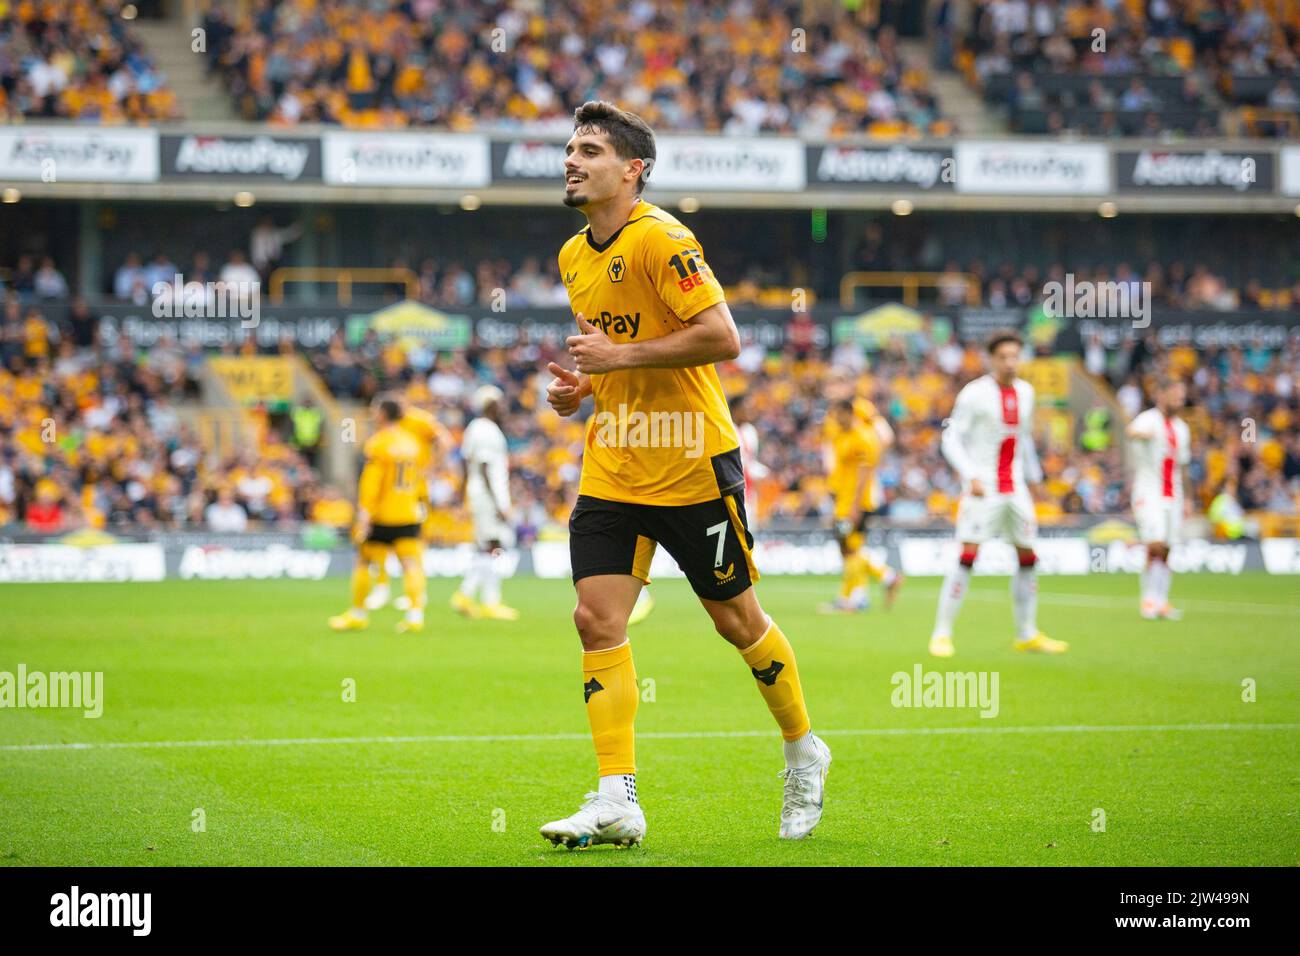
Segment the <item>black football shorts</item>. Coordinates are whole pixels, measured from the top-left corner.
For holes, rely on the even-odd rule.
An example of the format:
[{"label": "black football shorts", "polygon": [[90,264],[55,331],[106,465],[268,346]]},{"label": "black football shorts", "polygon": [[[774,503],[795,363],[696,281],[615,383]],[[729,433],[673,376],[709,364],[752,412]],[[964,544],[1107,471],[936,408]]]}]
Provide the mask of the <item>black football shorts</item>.
[{"label": "black football shorts", "polygon": [[580,494],[569,521],[571,562],[574,582],[589,576],[608,574],[630,574],[649,584],[649,566],[657,545],[662,545],[674,558],[699,598],[726,601],[744,592],[760,578],[752,557],[753,539],[748,529],[742,490],[714,500],[693,505],[661,506],[610,501]]}]

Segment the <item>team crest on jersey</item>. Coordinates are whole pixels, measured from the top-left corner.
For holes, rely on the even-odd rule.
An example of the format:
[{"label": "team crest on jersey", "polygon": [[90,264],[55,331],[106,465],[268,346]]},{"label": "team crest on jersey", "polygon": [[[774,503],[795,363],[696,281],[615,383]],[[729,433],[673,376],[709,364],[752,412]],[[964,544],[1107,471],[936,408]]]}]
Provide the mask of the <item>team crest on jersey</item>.
[{"label": "team crest on jersey", "polygon": [[615,255],[610,263],[607,270],[610,281],[616,283],[621,282],[626,274],[626,267],[624,259],[621,255]]}]

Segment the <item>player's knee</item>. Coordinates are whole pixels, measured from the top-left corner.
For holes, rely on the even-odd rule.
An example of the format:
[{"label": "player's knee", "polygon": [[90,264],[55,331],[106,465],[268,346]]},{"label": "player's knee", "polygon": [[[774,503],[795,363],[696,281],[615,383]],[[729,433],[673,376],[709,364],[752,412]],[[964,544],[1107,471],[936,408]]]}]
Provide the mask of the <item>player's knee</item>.
[{"label": "player's knee", "polygon": [[739,602],[726,605],[718,609],[711,615],[717,632],[722,638],[737,647],[743,648],[751,645],[762,636],[768,625],[766,614],[758,607],[757,602]]},{"label": "player's knee", "polygon": [[592,650],[613,646],[625,639],[626,621],[619,622],[616,615],[604,609],[579,601],[574,611],[573,617],[576,630],[585,649]]}]

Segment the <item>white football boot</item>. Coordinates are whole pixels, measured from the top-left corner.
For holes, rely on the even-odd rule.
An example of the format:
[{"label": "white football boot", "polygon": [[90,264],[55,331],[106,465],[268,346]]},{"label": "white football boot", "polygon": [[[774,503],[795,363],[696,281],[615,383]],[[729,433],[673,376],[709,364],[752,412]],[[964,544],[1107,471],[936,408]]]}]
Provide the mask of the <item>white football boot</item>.
[{"label": "white football boot", "polygon": [[365,608],[372,611],[379,610],[385,607],[389,602],[391,594],[390,584],[377,584],[372,587],[370,592],[365,599],[364,604]]},{"label": "white football boot", "polygon": [[800,840],[808,836],[820,821],[823,810],[824,784],[832,759],[828,746],[814,735],[813,739],[818,751],[818,758],[806,767],[785,769],[778,775],[785,779],[783,807],[781,812],[780,835],[782,839]]},{"label": "white football boot", "polygon": [[606,843],[622,847],[640,844],[646,832],[646,823],[644,814],[639,805],[630,805],[617,801],[597,792],[588,792],[582,807],[570,817],[548,823],[540,828],[541,835],[556,845],[563,845],[571,849],[587,847]]}]

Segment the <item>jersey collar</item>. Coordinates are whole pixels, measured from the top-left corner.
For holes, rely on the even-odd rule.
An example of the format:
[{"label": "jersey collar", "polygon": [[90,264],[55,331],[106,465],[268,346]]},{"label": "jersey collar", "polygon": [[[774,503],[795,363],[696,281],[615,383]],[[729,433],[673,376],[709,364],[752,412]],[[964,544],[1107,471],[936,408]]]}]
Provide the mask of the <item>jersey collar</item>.
[{"label": "jersey collar", "polygon": [[[631,218],[621,226],[602,243],[598,243],[594,240],[589,224],[583,231],[588,245],[596,252],[603,253],[614,243],[627,226],[644,218],[651,217],[651,213],[646,212],[635,218]],[[647,204],[638,197],[637,204],[633,207],[633,211],[644,208]]]}]

